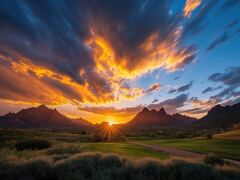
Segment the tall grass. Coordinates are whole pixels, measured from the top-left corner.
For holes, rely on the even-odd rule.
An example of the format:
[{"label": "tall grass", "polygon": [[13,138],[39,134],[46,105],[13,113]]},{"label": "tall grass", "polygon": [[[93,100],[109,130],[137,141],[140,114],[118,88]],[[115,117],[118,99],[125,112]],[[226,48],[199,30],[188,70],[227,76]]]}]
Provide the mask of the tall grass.
[{"label": "tall grass", "polygon": [[158,179],[175,180],[186,180],[190,179],[199,180],[205,180],[209,179],[213,180],[230,179],[240,179],[239,169],[235,169],[224,165],[224,166],[215,168],[206,164],[188,161],[183,159],[172,159],[165,161],[154,159],[144,158],[146,159],[133,160],[122,157],[115,154],[89,153],[80,153],[63,160],[55,161],[50,156],[43,156],[27,160],[25,159],[13,158],[9,159],[3,158],[0,159],[0,180],[27,179],[55,179],[59,180],[76,179],[84,179],[110,180],[112,179],[117,180],[144,179],[153,180]]}]

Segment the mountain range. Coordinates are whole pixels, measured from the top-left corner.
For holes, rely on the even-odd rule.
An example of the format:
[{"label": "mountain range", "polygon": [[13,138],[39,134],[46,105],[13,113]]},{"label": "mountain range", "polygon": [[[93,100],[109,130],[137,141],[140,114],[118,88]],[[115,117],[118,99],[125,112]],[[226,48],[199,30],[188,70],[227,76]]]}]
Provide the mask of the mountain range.
[{"label": "mountain range", "polygon": [[233,124],[240,123],[240,103],[238,103],[231,106],[229,105],[225,106],[217,105],[214,107],[209,111],[208,111],[207,115],[203,117],[197,121],[193,123],[192,123],[190,127],[195,128],[206,129],[223,128],[227,128],[232,126]]},{"label": "mountain range", "polygon": [[[166,113],[163,107],[158,111],[145,108],[141,111],[137,113],[135,117],[123,126],[133,128],[145,129],[150,128],[160,128],[164,127],[173,128],[171,127],[181,128],[185,127],[192,128],[208,129],[221,128],[227,128],[232,126],[232,125],[240,122],[240,103],[230,106],[225,106],[217,105],[210,110],[207,115],[198,120],[195,118],[189,117],[178,113],[171,115]],[[16,113],[9,113],[3,116],[0,116],[0,127],[9,128],[70,128],[91,128],[97,126],[84,119],[80,118],[70,118],[60,113],[55,109],[51,109],[43,105],[38,106],[40,107],[33,107],[26,109],[21,110]]]},{"label": "mountain range", "polygon": [[163,107],[158,111],[154,110],[156,109],[150,110],[146,108],[145,108],[140,112],[130,121],[127,124],[128,127],[139,128],[151,128],[170,127],[176,127],[180,128],[181,127],[185,127],[189,125],[195,121],[197,121],[197,119],[183,115],[179,114],[179,113],[171,115],[166,113],[166,112]]},{"label": "mountain range", "polygon": [[56,109],[50,109],[44,105],[40,105],[39,107],[33,107],[26,109],[24,109],[16,113],[9,113],[3,116],[0,116],[0,127],[4,127],[27,128],[66,128],[83,127],[81,128],[91,127],[92,125],[91,123],[81,118],[73,119],[67,117],[58,112]]}]

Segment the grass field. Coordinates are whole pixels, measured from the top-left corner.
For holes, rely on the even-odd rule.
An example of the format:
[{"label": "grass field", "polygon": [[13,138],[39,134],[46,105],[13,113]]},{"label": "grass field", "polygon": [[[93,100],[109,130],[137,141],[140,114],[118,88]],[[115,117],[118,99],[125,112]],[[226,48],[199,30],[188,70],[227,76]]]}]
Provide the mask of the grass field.
[{"label": "grass field", "polygon": [[174,139],[172,140],[141,140],[140,142],[147,144],[159,145],[163,146],[172,147],[195,152],[204,153],[208,154],[211,153],[218,155],[222,157],[231,159],[240,160],[240,142],[238,141],[233,141],[217,140],[213,139],[207,140],[203,140],[183,139]]},{"label": "grass field", "polygon": [[231,140],[240,141],[240,129],[238,130],[230,131],[226,132],[213,135],[214,140],[215,139],[226,140]]},{"label": "grass field", "polygon": [[[191,179],[239,179],[240,175],[240,170],[239,166],[233,163],[225,163],[222,167],[208,165],[204,160],[188,159],[171,157],[171,155],[163,153],[135,144],[131,144],[127,141],[103,142],[94,142],[94,132],[83,132],[79,130],[38,130],[4,129],[0,129],[0,179],[6,180],[13,179],[100,179],[158,179],[163,176],[166,179],[180,180]],[[210,153],[214,153],[226,158],[239,159],[240,154],[238,151],[240,146],[240,142],[236,141],[212,140],[176,139],[166,140],[140,140],[135,139],[135,141],[150,144],[174,147],[199,152]],[[19,150],[15,147],[27,147],[30,145],[36,147],[43,143],[44,140],[51,144],[44,149],[29,149]]]},{"label": "grass field", "polygon": [[126,143],[87,143],[83,145],[83,151],[88,152],[98,152],[111,153],[115,153],[135,158],[139,158],[150,157],[161,159],[165,159],[169,157],[169,155],[162,153],[153,151],[140,146]]}]

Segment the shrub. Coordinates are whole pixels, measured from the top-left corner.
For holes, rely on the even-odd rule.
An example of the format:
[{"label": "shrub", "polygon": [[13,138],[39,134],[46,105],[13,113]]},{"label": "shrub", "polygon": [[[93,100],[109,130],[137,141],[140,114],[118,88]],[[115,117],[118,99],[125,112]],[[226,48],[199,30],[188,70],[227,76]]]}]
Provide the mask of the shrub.
[{"label": "shrub", "polygon": [[81,133],[82,135],[86,135],[87,134],[86,131],[82,131]]},{"label": "shrub", "polygon": [[205,164],[208,164],[212,166],[223,166],[224,164],[224,160],[221,158],[215,155],[209,155],[205,157],[203,161],[204,161]]},{"label": "shrub", "polygon": [[207,133],[206,135],[205,133],[205,137],[208,139],[212,139],[212,134],[211,133]]},{"label": "shrub", "polygon": [[17,143],[16,143],[14,147],[17,151],[21,151],[29,149],[34,150],[44,149],[47,148],[51,147],[51,143],[49,141],[41,139],[31,139],[29,140],[24,140]]}]

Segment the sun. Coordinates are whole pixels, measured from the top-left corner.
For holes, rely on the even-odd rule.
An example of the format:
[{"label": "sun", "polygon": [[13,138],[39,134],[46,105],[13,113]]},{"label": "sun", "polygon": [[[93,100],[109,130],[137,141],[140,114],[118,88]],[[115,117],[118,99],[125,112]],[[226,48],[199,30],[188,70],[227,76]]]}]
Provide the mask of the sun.
[{"label": "sun", "polygon": [[109,125],[109,126],[113,126],[115,124],[115,120],[114,117],[110,116],[107,118],[107,121]]},{"label": "sun", "polygon": [[111,126],[113,125],[113,122],[111,121],[108,122],[110,127]]}]

